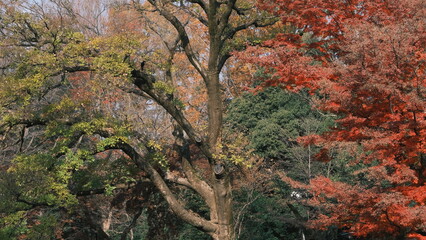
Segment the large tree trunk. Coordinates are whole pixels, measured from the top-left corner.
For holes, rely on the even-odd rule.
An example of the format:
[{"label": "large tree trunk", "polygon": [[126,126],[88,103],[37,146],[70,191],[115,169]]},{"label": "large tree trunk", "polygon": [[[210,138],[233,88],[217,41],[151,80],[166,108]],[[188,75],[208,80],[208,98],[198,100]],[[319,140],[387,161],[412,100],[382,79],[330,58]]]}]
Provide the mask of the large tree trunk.
[{"label": "large tree trunk", "polygon": [[[206,85],[208,96],[208,137],[208,143],[213,154],[213,156],[218,153],[217,144],[220,141],[223,122],[223,114],[222,93],[220,81],[219,77],[220,71],[218,68],[218,59],[220,50],[219,37],[214,35],[210,35],[210,53],[208,67],[208,80],[206,81]],[[211,220],[218,225],[217,231],[211,235],[216,240],[229,240],[233,239],[233,222],[232,199],[232,190],[229,177],[229,172],[224,168],[225,164],[214,158],[214,161],[210,163],[213,170],[212,180],[214,200],[215,204],[211,210]],[[217,34],[215,27],[210,26],[210,34]]]},{"label": "large tree trunk", "polygon": [[217,223],[218,227],[216,232],[212,234],[213,239],[218,240],[230,240],[234,239],[233,226],[233,219],[231,187],[228,176],[224,176],[223,179],[216,179],[213,189],[214,189],[215,203],[215,208],[211,210],[211,215],[216,218]]}]

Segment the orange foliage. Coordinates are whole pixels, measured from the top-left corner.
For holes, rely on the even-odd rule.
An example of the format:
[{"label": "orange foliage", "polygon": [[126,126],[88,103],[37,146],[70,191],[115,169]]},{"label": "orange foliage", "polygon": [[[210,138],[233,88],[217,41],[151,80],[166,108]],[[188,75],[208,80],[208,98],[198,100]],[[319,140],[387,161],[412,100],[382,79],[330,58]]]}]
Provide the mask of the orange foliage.
[{"label": "orange foliage", "polygon": [[[426,31],[424,23],[426,19],[426,8],[424,0],[391,0],[345,1],[311,0],[302,1],[260,0],[260,6],[280,16],[283,22],[293,27],[293,33],[279,35],[274,40],[266,42],[262,48],[250,48],[241,57],[264,68],[270,75],[259,88],[270,85],[279,86],[296,91],[303,88],[309,88],[312,94],[317,93],[323,96],[315,101],[315,106],[322,110],[336,113],[342,116],[333,130],[323,135],[321,141],[326,142],[328,146],[342,142],[358,143],[362,146],[365,153],[363,159],[366,163],[377,162],[378,164],[366,170],[371,184],[368,188],[362,185],[352,186],[343,183],[335,182],[323,177],[313,180],[310,187],[315,196],[312,203],[327,209],[326,214],[320,216],[311,224],[316,227],[324,227],[331,224],[336,224],[357,236],[402,235],[423,240],[426,229],[425,185],[426,181],[426,57]],[[321,160],[328,160],[327,149],[323,149],[317,157]],[[314,137],[301,139],[302,143],[317,143],[318,139]]]}]

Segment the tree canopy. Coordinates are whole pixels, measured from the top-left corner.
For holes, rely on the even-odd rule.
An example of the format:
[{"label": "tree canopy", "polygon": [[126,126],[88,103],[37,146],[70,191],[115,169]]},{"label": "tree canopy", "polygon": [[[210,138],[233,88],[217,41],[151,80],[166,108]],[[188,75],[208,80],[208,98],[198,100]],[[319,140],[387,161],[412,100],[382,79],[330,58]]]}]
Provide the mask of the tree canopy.
[{"label": "tree canopy", "polygon": [[[346,228],[356,236],[388,236],[393,235],[399,238],[406,236],[419,237],[424,234],[425,198],[425,101],[424,21],[425,1],[294,1],[288,2],[262,1],[261,6],[282,17],[282,21],[288,23],[295,28],[295,32],[280,35],[274,40],[265,43],[264,49],[252,48],[251,53],[262,53],[252,60],[268,69],[272,76],[264,83],[281,86],[294,90],[305,87],[318,96],[313,100],[319,109],[337,114],[339,118],[335,127],[325,134],[309,136],[300,140],[306,144],[318,144],[323,146],[318,158],[323,161],[329,161],[332,157],[329,149],[341,142],[359,145],[363,153],[355,160],[371,165],[356,174],[365,174],[369,184],[353,185],[331,181],[321,176],[311,182],[314,204],[324,204],[325,210],[312,224],[319,227],[338,223],[341,227]],[[306,36],[313,40],[307,41]]]},{"label": "tree canopy", "polygon": [[401,239],[405,238],[424,239],[426,235],[426,121],[425,32],[426,4],[424,0],[357,1],[193,0],[178,1],[160,0],[137,1],[23,0],[0,0],[0,223],[0,239],[211,239],[220,240],[243,239]]}]

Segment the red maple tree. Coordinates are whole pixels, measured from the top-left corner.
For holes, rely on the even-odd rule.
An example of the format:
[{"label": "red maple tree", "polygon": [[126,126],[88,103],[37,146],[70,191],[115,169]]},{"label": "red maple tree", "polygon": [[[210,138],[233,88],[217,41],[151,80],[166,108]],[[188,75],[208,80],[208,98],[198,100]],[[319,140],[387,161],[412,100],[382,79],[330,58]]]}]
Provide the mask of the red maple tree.
[{"label": "red maple tree", "polygon": [[264,67],[270,76],[261,87],[268,85],[277,85],[293,90],[307,88],[321,97],[315,100],[315,106],[322,110],[336,113],[340,117],[335,128],[322,136],[311,136],[301,140],[310,143],[322,143],[325,147],[318,156],[320,160],[328,160],[327,147],[339,142],[358,143],[362,148],[364,153],[360,159],[371,166],[364,171],[370,183],[353,186],[321,177],[313,179],[309,187],[314,196],[312,203],[322,207],[327,212],[311,222],[313,227],[320,227],[335,224],[357,236],[393,236],[399,239],[406,237],[426,239],[426,78],[425,74],[426,62],[426,33],[425,29],[426,15],[426,2],[422,0],[302,0],[261,0],[259,6],[276,14],[288,27],[289,33],[278,35],[274,40],[266,42],[262,48],[249,48],[245,54],[246,58]]}]

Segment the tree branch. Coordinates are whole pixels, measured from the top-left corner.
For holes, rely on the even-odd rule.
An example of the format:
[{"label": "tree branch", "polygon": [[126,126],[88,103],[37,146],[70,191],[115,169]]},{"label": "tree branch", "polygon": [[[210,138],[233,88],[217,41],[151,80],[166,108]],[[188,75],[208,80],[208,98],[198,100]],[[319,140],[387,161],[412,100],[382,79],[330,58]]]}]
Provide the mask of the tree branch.
[{"label": "tree branch", "polygon": [[204,67],[202,65],[198,60],[190,44],[189,38],[184,26],[183,25],[175,15],[174,15],[158,4],[157,4],[156,0],[148,0],[159,12],[164,18],[172,24],[177,31],[186,55],[190,62],[201,76],[205,80],[207,80],[206,71]]},{"label": "tree branch", "polygon": [[189,0],[187,1],[195,4],[198,4],[204,11],[205,14],[207,14],[209,10],[209,6],[202,0]]},{"label": "tree branch", "polygon": [[222,15],[219,21],[218,32],[220,37],[222,35],[226,27],[228,26],[229,22],[229,18],[231,14],[233,9],[235,6],[236,0],[228,0],[226,6],[225,12]]},{"label": "tree branch", "polygon": [[208,232],[215,232],[217,227],[216,225],[200,216],[192,211],[184,208],[182,203],[179,202],[169,188],[159,173],[146,161],[143,158],[133,147],[128,144],[123,142],[123,143],[118,144],[120,149],[130,157],[134,160],[138,167],[146,172],[153,183],[168,203],[173,212],[185,221],[196,227],[203,229],[203,231]]},{"label": "tree branch", "polygon": [[178,184],[189,188],[195,190],[191,184],[186,178],[180,177],[171,173],[172,172],[167,172],[165,178],[167,180],[176,184]]},{"label": "tree branch", "polygon": [[151,75],[138,71],[133,71],[132,73],[134,80],[134,84],[144,92],[152,98],[160,105],[171,115],[187,134],[190,139],[199,146],[205,156],[206,156],[210,163],[213,163],[213,157],[208,146],[207,145],[196,132],[190,123],[185,117],[181,111],[169,100],[168,100],[166,96],[162,96],[153,89],[153,82],[155,82],[155,78]]},{"label": "tree branch", "polygon": [[235,35],[235,34],[252,26],[257,27],[265,27],[270,26],[276,23],[279,20],[276,18],[272,18],[272,20],[267,22],[262,23],[261,21],[264,21],[264,19],[260,20],[261,19],[255,19],[253,20],[240,25],[233,28],[230,28],[223,36],[222,42],[223,41],[227,41],[225,40],[232,39]]},{"label": "tree branch", "polygon": [[19,202],[24,203],[31,206],[31,208],[40,207],[49,207],[50,205],[46,203],[41,202],[41,203],[36,202],[32,202],[21,198],[21,194],[17,194],[16,197],[16,201]]},{"label": "tree branch", "polygon": [[225,53],[221,55],[218,62],[218,69],[222,69],[227,60],[231,57],[231,54],[229,53]]},{"label": "tree branch", "polygon": [[180,8],[184,10],[184,11],[190,15],[195,18],[205,26],[208,26],[208,20],[201,15],[202,14],[198,14],[193,11],[188,7],[182,7]]},{"label": "tree branch", "polygon": [[134,216],[130,224],[124,230],[121,235],[120,240],[125,240],[127,239],[127,235],[130,231],[131,229],[135,227],[138,219],[142,213],[143,208],[139,208],[135,215]]},{"label": "tree branch", "polygon": [[182,166],[186,176],[187,176],[188,181],[196,192],[200,194],[210,208],[215,205],[214,204],[214,196],[213,189],[204,181],[199,178],[195,172],[195,170],[187,159],[183,157],[182,160]]},{"label": "tree branch", "polygon": [[241,16],[245,16],[247,14],[244,12],[251,10],[255,8],[256,7],[252,6],[245,8],[240,8],[234,5],[233,10],[235,10],[237,14]]}]

